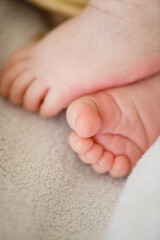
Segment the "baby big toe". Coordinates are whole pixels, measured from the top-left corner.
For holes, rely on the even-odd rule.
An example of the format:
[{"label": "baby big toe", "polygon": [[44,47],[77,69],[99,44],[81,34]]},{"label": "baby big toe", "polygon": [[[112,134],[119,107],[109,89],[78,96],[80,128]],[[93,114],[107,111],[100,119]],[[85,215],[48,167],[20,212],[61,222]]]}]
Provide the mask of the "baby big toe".
[{"label": "baby big toe", "polygon": [[76,131],[79,136],[83,138],[87,138],[91,137],[96,134],[99,130],[101,126],[101,120],[97,112],[96,107],[94,103],[90,97],[85,97],[87,98],[82,98],[78,100],[77,100],[70,105],[67,111],[67,120],[72,129]]}]

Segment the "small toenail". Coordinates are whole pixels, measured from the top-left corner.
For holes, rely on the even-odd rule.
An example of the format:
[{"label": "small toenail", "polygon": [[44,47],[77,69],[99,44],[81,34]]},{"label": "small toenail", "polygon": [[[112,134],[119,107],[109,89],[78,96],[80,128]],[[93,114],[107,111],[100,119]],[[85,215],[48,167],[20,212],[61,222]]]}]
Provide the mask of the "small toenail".
[{"label": "small toenail", "polygon": [[104,162],[100,160],[99,162],[98,160],[98,165],[103,168],[104,168]]}]

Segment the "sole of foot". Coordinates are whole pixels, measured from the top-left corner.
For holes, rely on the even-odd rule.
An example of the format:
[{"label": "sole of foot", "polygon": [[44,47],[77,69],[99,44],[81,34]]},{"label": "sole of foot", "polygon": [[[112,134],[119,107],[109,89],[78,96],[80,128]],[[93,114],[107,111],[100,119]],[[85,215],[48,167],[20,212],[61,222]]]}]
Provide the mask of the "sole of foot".
[{"label": "sole of foot", "polygon": [[147,80],[145,80],[126,86],[103,91],[83,97],[71,103],[67,111],[67,119],[68,123],[73,130],[69,137],[69,141],[70,145],[75,152],[78,153],[80,159],[85,163],[90,165],[97,173],[104,173],[108,172],[111,176],[118,178],[129,174],[137,162],[156,139],[160,133],[160,74]]}]

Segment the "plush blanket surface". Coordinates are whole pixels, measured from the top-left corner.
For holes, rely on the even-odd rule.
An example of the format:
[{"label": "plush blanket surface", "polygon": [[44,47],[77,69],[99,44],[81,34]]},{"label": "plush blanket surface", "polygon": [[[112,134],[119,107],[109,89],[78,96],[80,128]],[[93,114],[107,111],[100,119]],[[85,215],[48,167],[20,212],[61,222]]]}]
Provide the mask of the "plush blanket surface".
[{"label": "plush blanket surface", "polygon": [[[99,175],[93,172],[90,168],[79,161],[76,155],[68,146],[67,139],[70,130],[66,122],[64,112],[54,118],[46,119],[41,118],[38,114],[32,114],[27,112],[20,107],[16,107],[0,97],[0,240],[98,240],[102,239],[111,240],[160,240],[160,176],[159,172],[160,162],[160,138],[155,144],[144,156],[136,167],[131,175],[128,179],[115,180],[107,175]],[[40,12],[36,9],[26,4],[22,1],[10,0],[0,0],[0,68],[8,56],[12,51],[21,46],[34,42],[37,37],[44,34],[48,29]],[[104,228],[106,230],[103,238]]]}]

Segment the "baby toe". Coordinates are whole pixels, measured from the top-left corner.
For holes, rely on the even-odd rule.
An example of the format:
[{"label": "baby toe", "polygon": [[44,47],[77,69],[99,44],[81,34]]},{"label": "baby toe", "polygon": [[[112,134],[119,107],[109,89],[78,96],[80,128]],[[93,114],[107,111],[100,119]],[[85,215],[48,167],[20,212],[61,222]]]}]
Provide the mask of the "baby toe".
[{"label": "baby toe", "polygon": [[93,164],[97,162],[101,157],[103,153],[103,148],[98,144],[94,143],[90,150],[86,153],[84,154],[80,154],[79,156],[81,160],[85,163],[89,164]]},{"label": "baby toe", "polygon": [[96,143],[94,143],[94,144],[90,150],[86,153],[86,157],[87,157],[89,163],[94,163],[98,161],[101,157],[103,153],[103,147],[100,145]]},{"label": "baby toe", "polygon": [[9,57],[4,67],[5,68],[11,67],[12,65],[16,64],[20,61],[23,61],[27,59],[30,52],[30,48],[32,47],[24,47],[19,49],[18,49],[13,52]]},{"label": "baby toe", "polygon": [[40,109],[40,115],[44,117],[49,117],[54,116],[64,109],[66,105],[66,99],[62,92],[62,90],[58,88],[50,88],[45,97],[44,101],[41,106]]},{"label": "baby toe", "polygon": [[77,132],[72,131],[69,137],[69,143],[72,149],[79,154],[84,154],[90,150],[93,145],[94,144],[92,139],[90,138],[87,139],[79,137],[76,133]]},{"label": "baby toe", "polygon": [[17,78],[12,84],[9,91],[9,98],[12,103],[17,104],[22,104],[23,97],[26,90],[34,79],[34,77],[32,73],[28,71],[24,71],[24,72],[17,77]]},{"label": "baby toe", "polygon": [[11,84],[18,78],[20,74],[21,74],[25,71],[26,67],[26,63],[25,62],[21,62],[17,64],[10,68],[5,69],[2,74],[0,84],[0,90],[1,94],[5,97],[8,97]]},{"label": "baby toe", "polygon": [[114,157],[112,153],[107,151],[104,151],[103,155],[101,157],[98,162],[97,162],[94,164],[92,164],[92,169],[97,172],[100,173],[105,173],[109,171],[112,167],[114,161]]},{"label": "baby toe", "polygon": [[38,110],[40,106],[48,91],[48,86],[40,79],[35,78],[35,79],[32,80],[25,94],[23,99],[23,103],[25,108],[26,109],[32,112],[34,112]]},{"label": "baby toe", "polygon": [[109,172],[110,175],[115,178],[118,178],[126,176],[128,173],[129,175],[130,169],[131,171],[130,163],[129,159],[125,156],[121,155],[123,156],[119,156],[115,157],[113,165],[110,171]]}]

